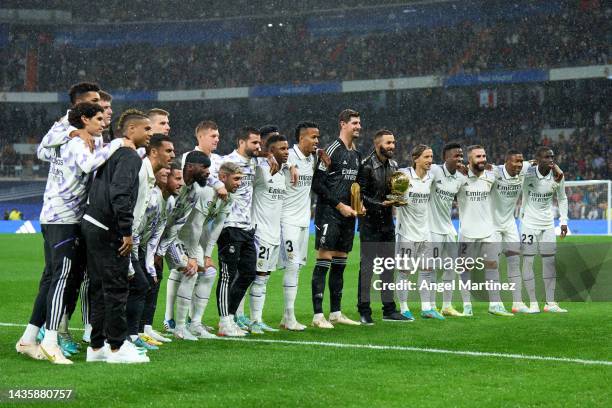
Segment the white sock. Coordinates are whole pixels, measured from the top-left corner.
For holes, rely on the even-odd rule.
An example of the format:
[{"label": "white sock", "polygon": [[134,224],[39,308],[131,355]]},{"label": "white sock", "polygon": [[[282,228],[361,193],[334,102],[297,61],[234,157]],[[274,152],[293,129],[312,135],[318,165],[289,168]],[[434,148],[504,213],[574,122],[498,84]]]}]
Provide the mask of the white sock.
[{"label": "white sock", "polygon": [[[500,278],[499,271],[497,268],[486,268],[485,271],[485,282],[489,282],[493,285],[498,286]],[[499,289],[492,289],[488,291],[489,297],[490,302],[493,302],[497,304],[501,303],[501,298]]]},{"label": "white sock", "polygon": [[139,336],[137,335],[130,335],[130,338],[132,342],[134,342],[138,340]]},{"label": "white sock", "polygon": [[515,289],[516,290],[512,291],[513,302],[522,302],[522,281],[520,269],[520,255],[511,255],[506,257],[507,263],[507,273],[508,281],[514,284]]},{"label": "white sock", "polygon": [[151,325],[144,325],[143,331],[145,332],[143,333],[150,336],[153,332],[153,329]]},{"label": "white sock", "polygon": [[[235,315],[238,316],[244,316],[244,308],[246,296],[246,292],[245,294],[238,306]],[[251,306],[252,308],[252,305]]]},{"label": "white sock", "polygon": [[45,330],[45,334],[41,344],[47,347],[54,346],[58,346],[58,331],[52,330]]},{"label": "white sock", "polygon": [[183,274],[174,269],[170,271],[170,274],[167,282],[166,299],[165,320],[170,320],[174,318],[174,305],[176,298],[177,291],[182,278]]},{"label": "white sock", "polygon": [[[471,305],[471,293],[469,289],[463,286],[461,286],[461,290],[460,290],[462,298],[464,305]],[[461,274],[460,278],[464,284],[469,283],[471,283],[471,271],[467,270]]]},{"label": "white sock", "polygon": [[[432,308],[436,308],[436,301],[437,291],[435,290],[430,290],[430,294],[429,301],[431,304]],[[431,283],[436,285],[437,281],[437,271],[433,270],[435,271],[431,271]]]},{"label": "white sock", "polygon": [[250,295],[250,310],[251,320],[254,322],[262,322],[262,314],[266,296],[266,286],[269,279],[269,275],[256,275],[256,276],[251,286]]},{"label": "white sock", "polygon": [[445,270],[443,274],[444,291],[443,292],[443,308],[447,308],[452,306],[453,290],[449,288],[452,284],[455,278],[456,273],[452,270]]},{"label": "white sock", "polygon": [[192,323],[200,323],[201,325],[203,315],[208,303],[217,272],[214,267],[210,267],[204,272],[199,272],[195,286],[191,303],[190,314]]},{"label": "white sock", "polygon": [[194,288],[197,278],[197,274],[192,276],[183,276],[177,291],[176,298],[176,328],[184,328],[186,323],[187,316],[191,302],[193,292]]},{"label": "white sock", "polygon": [[296,298],[297,294],[299,274],[299,264],[289,262],[286,266],[283,279],[284,299],[284,309],[285,315],[287,315],[290,310],[293,317],[293,312]]},{"label": "white sock", "polygon": [[[396,292],[400,305],[401,314],[409,310],[407,302],[408,298],[408,289],[396,289]],[[402,283],[402,286],[406,285],[408,280],[408,272],[402,271],[398,271],[396,282],[398,284]]]},{"label": "white sock", "polygon": [[534,271],[533,270],[534,256],[523,256],[523,283],[526,289],[530,302],[537,302],[536,296],[535,283]]},{"label": "white sock", "polygon": [[329,316],[330,320],[340,318],[342,313],[340,312],[342,311],[337,311],[333,312],[330,312]]},{"label": "white sock", "polygon": [[555,302],[556,275],[555,256],[547,256],[542,258],[542,263],[543,269],[542,271],[545,290],[546,300],[547,303]]},{"label": "white sock", "polygon": [[421,300],[421,310],[426,311],[431,309],[430,297],[431,298],[430,292],[431,292],[429,288],[432,280],[432,271],[425,271],[419,270],[418,275],[418,284],[419,292]]},{"label": "white sock", "polygon": [[31,324],[28,324],[21,338],[21,342],[24,344],[35,344],[37,336],[40,330],[40,328]]}]

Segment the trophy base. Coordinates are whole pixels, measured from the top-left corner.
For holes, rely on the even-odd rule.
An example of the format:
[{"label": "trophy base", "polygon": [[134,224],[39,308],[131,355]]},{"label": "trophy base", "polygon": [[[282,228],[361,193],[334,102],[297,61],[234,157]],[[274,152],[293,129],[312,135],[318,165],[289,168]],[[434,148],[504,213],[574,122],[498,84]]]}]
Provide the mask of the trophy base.
[{"label": "trophy base", "polygon": [[387,200],[394,202],[396,206],[404,206],[408,204],[408,202],[404,200],[404,196],[402,195],[395,195],[391,194],[386,196]]}]

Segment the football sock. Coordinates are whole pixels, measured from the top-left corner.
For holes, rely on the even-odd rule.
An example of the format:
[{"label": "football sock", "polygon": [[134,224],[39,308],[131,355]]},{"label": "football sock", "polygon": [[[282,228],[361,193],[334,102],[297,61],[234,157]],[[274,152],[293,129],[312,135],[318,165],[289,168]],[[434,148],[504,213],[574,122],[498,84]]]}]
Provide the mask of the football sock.
[{"label": "football sock", "polygon": [[176,270],[172,269],[168,278],[167,283],[166,297],[165,320],[170,320],[174,318],[174,302],[175,304],[177,290],[182,278],[182,274]]},{"label": "football sock", "polygon": [[533,270],[534,256],[523,256],[523,282],[527,292],[530,302],[537,302],[536,296],[535,283],[534,272]]},{"label": "football sock", "polygon": [[513,302],[522,302],[522,280],[520,270],[520,259],[519,255],[512,255],[507,257],[507,271],[508,281],[513,284],[514,284],[515,290],[512,291]]},{"label": "football sock", "polygon": [[453,290],[454,289],[450,288],[455,278],[456,273],[452,270],[445,270],[443,274],[444,289],[443,294],[443,308],[451,307],[452,303],[453,294]]},{"label": "football sock", "polygon": [[199,272],[196,282],[190,307],[190,315],[192,323],[201,323],[203,315],[209,300],[210,296],[216,277],[217,272],[214,267],[208,267],[205,272]]},{"label": "football sock", "polygon": [[315,314],[323,314],[323,306],[322,308],[325,287],[325,283],[327,272],[331,265],[331,261],[327,259],[317,259],[313,272],[312,281],[312,296],[313,310]]},{"label": "football sock", "polygon": [[293,311],[296,297],[297,295],[299,272],[299,264],[291,262],[289,262],[286,266],[283,279],[284,301],[284,307],[285,315],[289,310]]},{"label": "football sock", "polygon": [[430,310],[432,307],[430,301],[430,295],[431,297],[429,286],[431,284],[432,276],[432,271],[425,271],[419,270],[418,275],[418,283],[419,293],[421,300],[421,311]]},{"label": "football sock", "polygon": [[500,277],[498,268],[487,268],[485,271],[485,281],[490,283],[492,287],[488,292],[489,296],[489,301],[492,303],[501,303],[501,298],[499,289],[497,288],[499,285],[499,281]]},{"label": "football sock", "polygon": [[184,328],[186,324],[187,315],[189,311],[195,284],[197,280],[197,274],[190,276],[183,276],[178,288],[176,296],[176,328]]},{"label": "football sock", "polygon": [[555,302],[556,275],[555,256],[546,256],[542,257],[543,273],[543,278],[547,303]]},{"label": "football sock", "polygon": [[408,296],[408,291],[406,287],[408,280],[408,272],[404,271],[398,271],[396,283],[400,285],[401,289],[396,289],[397,296],[399,301],[401,314],[409,310],[407,302]]},{"label": "football sock", "polygon": [[21,338],[22,342],[25,344],[34,344],[36,343],[36,339],[39,332],[40,328],[31,324],[28,324]]},{"label": "football sock", "polygon": [[337,312],[341,311],[341,305],[343,286],[343,274],[346,267],[347,259],[346,257],[332,257],[329,279],[330,299],[330,312]]},{"label": "football sock", "polygon": [[471,272],[470,270],[466,270],[460,275],[461,281],[465,285],[461,286],[461,291],[460,289],[462,299],[464,306],[469,304],[470,306],[471,304],[471,293],[469,287],[469,284],[471,284]]},{"label": "football sock", "polygon": [[251,320],[254,322],[262,322],[262,314],[266,296],[266,286],[269,279],[269,275],[256,275],[255,279],[251,285],[250,294],[250,310]]}]

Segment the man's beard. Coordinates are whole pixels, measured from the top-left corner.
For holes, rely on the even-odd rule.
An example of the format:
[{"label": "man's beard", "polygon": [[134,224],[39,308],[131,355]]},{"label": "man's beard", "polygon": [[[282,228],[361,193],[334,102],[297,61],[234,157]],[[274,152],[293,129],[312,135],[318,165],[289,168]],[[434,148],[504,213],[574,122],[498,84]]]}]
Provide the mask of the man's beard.
[{"label": "man's beard", "polygon": [[394,150],[388,149],[384,149],[383,147],[380,151],[382,155],[388,159],[389,159],[393,158],[394,154]]},{"label": "man's beard", "polygon": [[205,177],[202,175],[198,175],[194,177],[194,181],[201,187],[205,187],[207,183],[207,177]]}]

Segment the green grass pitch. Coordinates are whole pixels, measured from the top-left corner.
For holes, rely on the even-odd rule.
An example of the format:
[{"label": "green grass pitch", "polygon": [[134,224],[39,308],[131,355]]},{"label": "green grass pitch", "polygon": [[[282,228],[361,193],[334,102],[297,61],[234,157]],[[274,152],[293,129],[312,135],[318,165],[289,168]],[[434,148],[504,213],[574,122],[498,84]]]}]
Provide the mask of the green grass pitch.
[{"label": "green grass pitch", "polygon": [[[282,406],[452,407],[509,406],[612,406],[611,378],[612,372],[612,302],[566,302],[562,305],[570,310],[565,316],[544,314],[504,318],[487,315],[485,303],[475,304],[475,317],[448,319],[443,322],[418,320],[408,324],[381,322],[380,303],[373,303],[375,327],[340,327],[327,331],[308,329],[303,333],[279,332],[239,341],[219,340],[192,342],[173,342],[150,354],[151,364],[126,366],[84,363],[84,351],[77,355],[73,366],[56,366],[17,355],[14,346],[24,328],[0,324],[0,388],[4,393],[11,388],[73,388],[76,396],[67,406],[100,407],[143,406],[223,406],[227,407]],[[0,235],[2,258],[0,277],[0,323],[27,324],[43,264],[41,235]],[[612,273],[611,238],[568,237],[575,242],[600,243],[601,252],[582,254],[582,262],[594,261],[603,265],[599,279],[609,278]],[[356,292],[359,248],[357,241],[345,274],[344,309],[350,317],[356,318]],[[270,324],[278,324],[282,311],[282,273],[277,272],[270,280],[264,318]],[[311,320],[310,280],[314,255],[302,272],[296,308],[299,321],[306,324]],[[574,361],[526,359],[506,356],[511,354],[597,361],[601,364],[584,364]],[[212,298],[205,315],[206,324],[216,325],[216,307]],[[159,329],[163,316],[165,284],[161,291],[156,320]],[[427,352],[425,349],[503,354],[461,354]],[[71,327],[81,327],[80,316],[74,315]],[[536,278],[542,280],[537,261]],[[336,343],[356,345],[342,348]]]}]

